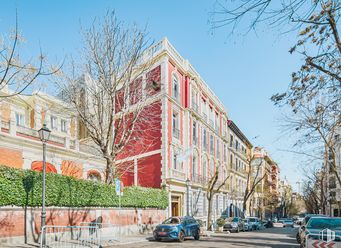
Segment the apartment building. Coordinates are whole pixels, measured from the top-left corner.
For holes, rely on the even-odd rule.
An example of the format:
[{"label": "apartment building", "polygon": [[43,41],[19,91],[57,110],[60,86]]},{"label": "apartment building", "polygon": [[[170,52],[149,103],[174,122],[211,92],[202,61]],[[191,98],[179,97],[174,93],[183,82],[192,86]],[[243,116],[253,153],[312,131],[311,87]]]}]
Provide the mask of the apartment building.
[{"label": "apartment building", "polygon": [[[200,218],[206,219],[208,203],[206,195],[207,183],[215,171],[219,169],[219,177],[216,187],[223,184],[220,191],[213,198],[213,216],[218,217],[224,212],[229,216],[242,215],[242,204],[246,183],[246,158],[251,151],[252,145],[233,121],[229,120],[226,109],[219,99],[203,80],[190,63],[180,55],[166,38],[150,48],[147,55],[153,58],[155,62],[148,72],[140,78],[134,88],[142,93],[141,101],[153,96],[153,102],[146,104],[146,111],[152,111],[158,116],[151,132],[145,124],[145,134],[132,136],[132,142],[121,152],[116,163],[123,167],[128,163],[132,165],[132,170],[125,172],[121,178],[125,185],[136,185],[148,187],[164,187],[169,193],[169,215],[184,215],[188,212]],[[42,93],[35,93],[31,96],[17,96],[3,100],[0,104],[1,127],[0,138],[0,163],[18,168],[42,170],[42,148],[37,131],[45,123],[52,131],[47,153],[48,171],[95,180],[103,180],[105,163],[87,137],[83,126],[79,123],[76,115],[68,109],[66,104],[58,99]],[[146,137],[153,137],[154,142],[149,144]],[[223,183],[228,176],[227,183]]]},{"label": "apartment building", "polygon": [[[250,159],[252,146],[250,142],[233,121],[229,119],[228,124],[228,153],[229,163],[228,168],[230,177],[229,184],[229,195],[232,202],[230,203],[229,208],[227,212],[229,216],[243,216],[243,204],[245,192],[247,185],[247,176],[249,172],[248,160]],[[247,211],[245,214],[249,214]]]},{"label": "apartment building", "polygon": [[[273,217],[280,198],[279,189],[279,176],[280,172],[277,163],[273,160],[265,149],[261,147],[255,147],[253,152],[257,156],[259,160],[254,162],[257,164],[254,168],[254,170],[258,170],[259,170],[257,179],[258,178],[263,178],[263,180],[258,184],[251,200],[251,215],[257,216],[264,219],[272,218]],[[254,174],[258,173],[255,171]]]}]

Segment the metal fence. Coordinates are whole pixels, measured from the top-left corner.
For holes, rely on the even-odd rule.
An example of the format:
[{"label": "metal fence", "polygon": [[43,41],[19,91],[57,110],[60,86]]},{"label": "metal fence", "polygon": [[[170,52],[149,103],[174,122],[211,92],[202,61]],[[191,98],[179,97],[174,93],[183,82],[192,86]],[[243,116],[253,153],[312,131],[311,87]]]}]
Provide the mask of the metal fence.
[{"label": "metal fence", "polygon": [[95,224],[91,226],[44,226],[42,229],[42,233],[40,241],[40,248],[82,248],[86,247],[93,248],[101,248],[101,237],[99,229]]},{"label": "metal fence", "polygon": [[93,222],[82,222],[81,221],[80,226],[87,226],[96,227],[97,229],[97,231],[100,236],[101,240],[101,244],[104,244],[109,245],[109,244],[120,240],[116,237],[121,237],[122,233],[121,232],[121,225],[117,225],[109,223]]}]

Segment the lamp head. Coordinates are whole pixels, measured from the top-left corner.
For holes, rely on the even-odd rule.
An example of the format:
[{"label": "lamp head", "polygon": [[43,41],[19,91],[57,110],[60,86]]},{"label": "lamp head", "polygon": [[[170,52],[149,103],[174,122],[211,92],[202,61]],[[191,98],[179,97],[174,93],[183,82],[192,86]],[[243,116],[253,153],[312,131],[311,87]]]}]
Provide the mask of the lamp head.
[{"label": "lamp head", "polygon": [[47,128],[46,124],[43,124],[43,127],[39,130],[38,131],[40,139],[43,142],[47,142],[49,139],[51,131]]}]

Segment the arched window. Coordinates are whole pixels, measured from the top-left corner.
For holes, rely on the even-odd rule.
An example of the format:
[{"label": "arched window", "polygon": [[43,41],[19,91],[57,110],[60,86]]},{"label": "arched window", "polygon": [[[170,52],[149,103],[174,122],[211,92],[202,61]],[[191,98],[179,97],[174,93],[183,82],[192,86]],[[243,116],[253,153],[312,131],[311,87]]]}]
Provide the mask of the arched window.
[{"label": "arched window", "polygon": [[176,98],[174,99],[179,100],[179,95],[180,91],[179,82],[178,76],[174,73],[173,72],[172,83],[172,94],[173,98]]},{"label": "arched window", "polygon": [[96,170],[92,170],[88,171],[87,175],[87,179],[94,181],[100,182],[101,181],[101,177],[100,173]]}]

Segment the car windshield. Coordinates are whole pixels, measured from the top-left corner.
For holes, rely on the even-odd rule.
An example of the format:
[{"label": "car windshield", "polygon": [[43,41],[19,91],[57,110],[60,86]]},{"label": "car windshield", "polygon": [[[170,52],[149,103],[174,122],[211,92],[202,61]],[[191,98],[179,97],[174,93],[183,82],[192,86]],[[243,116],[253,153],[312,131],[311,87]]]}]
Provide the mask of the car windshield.
[{"label": "car windshield", "polygon": [[256,222],[256,219],[254,218],[249,218],[249,221],[252,222]]},{"label": "car windshield", "polygon": [[172,217],[167,219],[163,222],[161,223],[163,224],[179,224],[181,222],[180,218],[174,217]]},{"label": "car windshield", "polygon": [[292,222],[292,220],[286,220],[283,222]]},{"label": "car windshield", "polygon": [[238,222],[239,219],[236,217],[232,219],[232,222]]},{"label": "car windshield", "polygon": [[324,228],[333,229],[341,229],[341,218],[311,218],[307,225],[307,228],[314,229],[326,229]]}]

